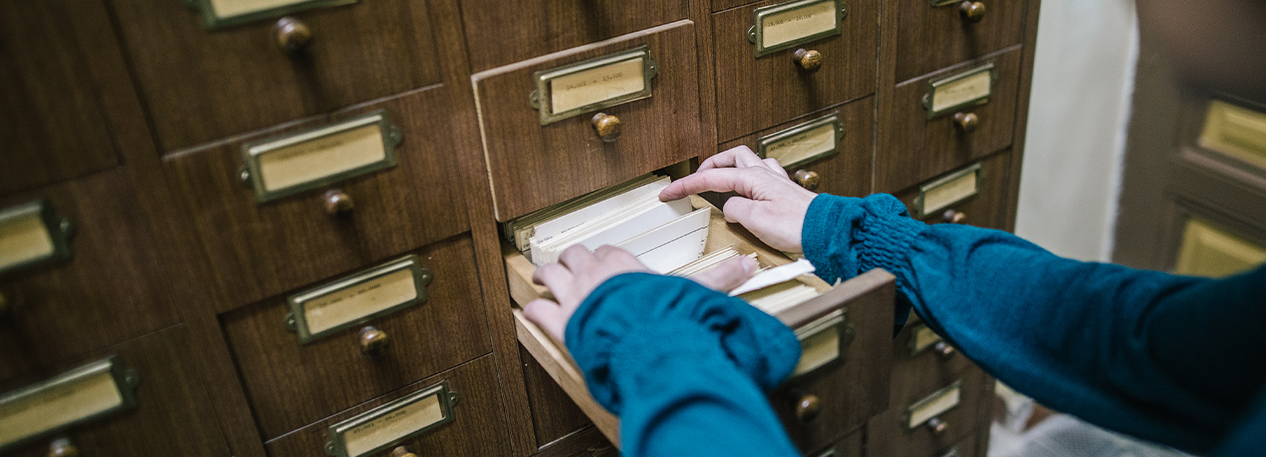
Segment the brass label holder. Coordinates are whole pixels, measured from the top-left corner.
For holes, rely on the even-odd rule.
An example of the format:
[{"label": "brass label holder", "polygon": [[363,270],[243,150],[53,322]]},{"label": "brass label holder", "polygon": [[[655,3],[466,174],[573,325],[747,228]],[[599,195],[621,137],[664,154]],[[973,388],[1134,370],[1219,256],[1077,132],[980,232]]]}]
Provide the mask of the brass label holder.
[{"label": "brass label holder", "polygon": [[58,433],[71,427],[133,409],[137,406],[135,389],[139,384],[139,376],[136,371],[123,367],[116,356],[112,356],[84,365],[33,385],[0,395],[0,421],[25,413],[30,415],[32,409],[56,403],[91,389],[94,382],[109,381],[111,389],[103,393],[116,397],[94,409],[73,412],[60,422],[16,436],[8,436],[10,432],[0,432],[0,453],[29,442]]},{"label": "brass label holder", "polygon": [[915,429],[929,420],[943,414],[959,405],[961,401],[962,380],[960,379],[920,400],[909,406],[901,418],[901,422],[910,430]]},{"label": "brass label holder", "polygon": [[207,29],[215,29],[271,18],[284,16],[297,12],[317,8],[340,6],[358,3],[360,0],[292,0],[280,5],[255,9],[244,9],[226,14],[217,11],[216,0],[185,0],[186,4],[191,8],[198,11],[203,25]]},{"label": "brass label holder", "polygon": [[[757,155],[762,158],[771,158],[771,152],[775,153],[772,158],[778,159],[784,168],[789,169],[798,167],[807,163],[833,156],[839,153],[839,146],[845,136],[844,126],[837,112],[832,114],[761,137],[757,140]],[[827,149],[813,152],[802,158],[789,162],[784,162],[778,151],[787,148],[796,147],[795,142],[805,139],[829,126],[834,140]]]},{"label": "brass label holder", "polygon": [[[74,225],[69,218],[59,216],[48,199],[41,199],[5,208],[0,210],[0,236],[10,233],[10,228],[15,232],[27,233],[27,229],[16,227],[20,224],[27,225],[41,225],[47,249],[25,255],[16,255],[0,264],[0,278],[16,272],[28,270],[36,267],[69,259],[72,255],[70,239],[74,231]],[[0,253],[0,259],[10,257],[4,253]],[[4,240],[0,239],[0,246],[5,246]],[[18,244],[29,245],[25,240]],[[20,249],[25,246],[15,246]]]},{"label": "brass label holder", "polygon": [[[998,78],[995,62],[991,61],[983,65],[946,77],[929,81],[929,89],[922,99],[922,103],[927,112],[927,119],[932,119],[943,115],[952,113],[962,108],[982,105],[988,103]],[[974,82],[973,78],[988,73],[988,85],[981,91],[976,87],[977,93],[970,93],[966,96],[946,106],[937,107],[937,96],[955,96],[955,94],[946,93],[959,88],[964,84]]]},{"label": "brass label holder", "polygon": [[[421,435],[455,420],[454,409],[460,398],[458,393],[449,389],[447,380],[440,383],[404,397],[390,402],[347,420],[334,424],[328,428],[329,437],[323,451],[328,455],[335,457],[358,457],[372,454],[402,443],[411,438]],[[411,418],[408,408],[426,401],[435,401],[438,405],[438,413],[440,417],[423,424],[417,428],[394,436],[365,438],[371,440],[368,445],[356,443],[351,435],[365,433],[366,429],[391,427],[392,420],[407,420]]]},{"label": "brass label holder", "polygon": [[[291,296],[287,298],[290,311],[285,318],[284,324],[287,329],[296,333],[300,344],[305,344],[331,335],[347,329],[426,301],[426,288],[433,279],[432,272],[420,265],[418,256],[411,255],[343,278],[335,281]],[[411,276],[414,294],[412,298],[385,305],[371,304],[377,308],[363,314],[355,315],[339,323],[314,330],[309,321],[309,306],[316,301],[340,293],[363,293],[353,289],[368,285],[372,287],[376,281],[400,272],[408,272]]]},{"label": "brass label holder", "polygon": [[[648,47],[644,45],[633,49],[537,72],[533,75],[535,90],[529,94],[530,105],[539,112],[540,125],[546,125],[585,113],[651,97],[652,93],[652,79],[658,75],[658,67],[651,55]],[[612,80],[611,75],[603,75],[602,70],[628,65],[634,65],[640,61],[641,90],[622,91],[614,96],[597,98],[575,106],[555,107],[553,83],[560,80],[582,78],[585,84],[606,84]]]},{"label": "brass label holder", "polygon": [[[753,26],[748,30],[747,37],[748,41],[753,43],[755,57],[760,57],[791,48],[823,38],[842,34],[843,26],[843,20],[848,16],[848,5],[842,0],[800,0],[753,9]],[[818,7],[829,3],[834,14],[834,23],[831,27],[781,42],[766,44],[767,27],[775,26],[768,21],[794,20],[800,18],[795,13]]]},{"label": "brass label holder", "polygon": [[[855,337],[855,330],[847,318],[847,310],[842,307],[795,330],[795,334],[803,346],[802,357],[792,375],[792,379],[814,372],[823,367],[842,362],[847,349]],[[823,347],[815,348],[815,343],[819,345],[823,343],[834,344],[834,347]],[[828,354],[820,354],[815,359],[815,354],[820,352],[814,349],[828,350]]]},{"label": "brass label holder", "polygon": [[924,324],[917,324],[913,328],[907,345],[911,356],[917,355],[936,345],[936,343],[943,341],[941,337]]},{"label": "brass label holder", "polygon": [[[922,219],[942,209],[965,200],[979,193],[980,182],[985,178],[981,162],[972,165],[930,182],[919,186],[919,194],[912,200],[916,219]],[[943,201],[931,198],[935,193],[961,181],[974,174],[974,185],[966,191],[961,192],[949,199]]]}]

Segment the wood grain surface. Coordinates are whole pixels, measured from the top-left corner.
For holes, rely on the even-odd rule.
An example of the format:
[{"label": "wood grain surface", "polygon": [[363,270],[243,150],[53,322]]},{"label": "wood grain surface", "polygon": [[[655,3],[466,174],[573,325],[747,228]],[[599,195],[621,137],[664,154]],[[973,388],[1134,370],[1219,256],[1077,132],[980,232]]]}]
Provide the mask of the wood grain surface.
[{"label": "wood grain surface", "polygon": [[[637,176],[700,155],[706,143],[699,137],[698,106],[698,86],[692,22],[680,21],[671,24],[515,65],[473,75],[497,221],[504,221],[568,199],[631,179]],[[614,142],[605,143],[595,133],[590,120],[593,112],[541,126],[538,111],[529,105],[529,96],[535,89],[533,73],[642,46],[647,46],[658,67],[658,75],[652,81],[652,97],[600,110],[621,120],[624,132]]]},{"label": "wood grain surface", "polygon": [[104,108],[96,93],[98,71],[84,53],[94,52],[94,42],[113,42],[117,38],[111,33],[96,33],[109,28],[109,17],[101,2],[51,0],[35,2],[10,2],[0,9],[0,120],[0,151],[4,151],[5,165],[0,168],[0,196],[111,168],[119,164],[116,147],[104,116]]},{"label": "wood grain surface", "polygon": [[[491,357],[483,357],[353,407],[266,443],[268,454],[273,457],[324,456],[324,450],[329,436],[328,427],[401,397],[433,386],[447,380],[448,388],[459,395],[460,399],[453,409],[454,420],[402,443],[409,450],[423,456],[483,457],[510,455],[505,422],[495,368]],[[375,455],[387,455],[388,450]]]},{"label": "wood grain surface", "polygon": [[630,2],[611,0],[531,0],[508,2],[485,0],[462,0],[461,5],[472,69],[477,72],[573,47],[596,42],[644,29],[687,18],[688,2],[661,0]]},{"label": "wood grain surface", "polygon": [[980,0],[986,6],[986,15],[980,22],[971,23],[963,19],[960,12],[960,2],[952,2],[942,7],[931,7],[928,0],[898,0],[897,46],[895,50],[897,61],[895,81],[899,83],[1021,42],[1025,28],[1026,5],[1024,0]]},{"label": "wood grain surface", "polygon": [[[432,245],[415,252],[422,267],[430,270],[435,279],[425,288],[428,300],[306,344],[300,344],[296,335],[283,325],[289,309],[284,295],[221,316],[225,332],[258,424],[266,439],[274,438],[325,417],[491,351],[469,237],[461,236]],[[367,356],[360,352],[359,329],[369,324],[386,333],[390,339],[384,354]]]},{"label": "wood grain surface", "polygon": [[[876,192],[895,192],[962,166],[1010,146],[1013,139],[1021,54],[1018,46],[997,54],[987,55],[978,60],[946,69],[930,76],[898,85],[895,90],[892,105],[886,109],[881,109],[876,164],[875,188]],[[973,113],[979,117],[979,126],[971,133],[963,133],[955,126],[952,113],[928,120],[922,99],[928,93],[930,81],[968,70],[990,61],[995,62],[998,77],[987,104],[963,108],[956,112]]]},{"label": "wood grain surface", "polygon": [[849,13],[842,22],[843,34],[817,40],[799,47],[821,52],[823,57],[822,68],[814,73],[803,72],[791,61],[796,47],[754,58],[754,45],[748,41],[748,31],[753,25],[751,9],[778,3],[770,1],[717,13],[712,16],[716,67],[716,116],[718,139],[723,142],[785,122],[816,110],[863,97],[875,91],[878,0],[855,0],[849,2]]},{"label": "wood grain surface", "polygon": [[[221,312],[357,267],[366,265],[468,230],[459,173],[453,172],[458,162],[451,149],[451,118],[446,114],[447,94],[440,88],[432,88],[330,114],[279,130],[271,131],[208,149],[172,157],[165,161],[166,170],[177,178],[182,197],[193,216],[205,252],[231,301],[217,304]],[[256,203],[253,191],[241,184],[237,177],[242,163],[241,144],[334,123],[382,108],[401,129],[404,141],[396,148],[397,166],[262,204]],[[322,198],[327,189],[343,189],[356,204],[349,218],[327,215]]]},{"label": "wood grain surface", "polygon": [[528,392],[538,445],[543,448],[567,436],[588,427],[592,427],[592,423],[551,377],[526,348],[520,345],[519,350],[524,370],[524,380]]},{"label": "wood grain surface", "polygon": [[129,184],[121,169],[0,199],[0,208],[46,197],[58,214],[71,220],[75,228],[70,239],[71,258],[33,271],[15,273],[0,279],[0,288],[9,300],[11,311],[0,320],[0,380],[11,378],[24,372],[139,336],[175,324],[179,318],[172,306],[181,302],[185,291],[173,278],[182,273],[165,263],[172,258],[159,249],[156,241],[163,237],[153,231],[138,208],[137,190]]},{"label": "wood grain surface", "polygon": [[[993,380],[974,367],[958,373],[919,372],[903,369],[909,366],[894,365],[891,396],[892,408],[885,412],[872,418],[868,425],[868,455],[941,457],[954,446],[962,446],[959,450],[963,457],[977,457],[984,454],[966,453],[975,442],[977,433],[988,433],[978,427],[988,427],[988,423],[981,421],[981,410],[992,408]],[[935,435],[925,424],[912,430],[903,422],[902,416],[909,405],[960,379],[963,381],[959,405],[938,416],[948,427],[941,435]]]},{"label": "wood grain surface", "polygon": [[[966,214],[965,225],[1003,230],[1007,227],[1006,210],[1010,195],[1014,190],[1008,186],[1011,154],[1009,150],[988,157],[982,161],[982,176],[978,182],[978,194],[928,215],[921,220],[931,224],[944,223],[944,213],[950,210]],[[893,194],[911,209],[911,215],[915,214],[913,208],[913,201],[919,194],[918,186]]]},{"label": "wood grain surface", "polygon": [[[4,391],[24,386],[111,355],[117,355],[120,365],[137,372],[140,382],[136,390],[137,408],[75,427],[60,435],[68,438],[85,456],[136,456],[181,455],[200,457],[225,457],[231,455],[209,403],[210,399],[197,367],[198,359],[190,356],[191,343],[188,333],[182,325],[165,329],[125,343],[97,350],[91,354],[21,378],[0,383]],[[50,438],[36,441],[5,455],[19,457],[43,457],[49,454]]]},{"label": "wood grain surface", "polygon": [[313,37],[308,50],[294,58],[280,51],[274,39],[274,20],[263,20],[239,26],[213,30],[203,29],[197,12],[178,0],[113,1],[126,48],[162,152],[182,149],[441,82],[441,66],[436,52],[435,21],[458,19],[432,18],[427,3],[402,0],[367,1],[341,7],[312,9],[291,15],[309,26]]},{"label": "wood grain surface", "polygon": [[872,185],[874,137],[874,97],[867,98],[808,114],[790,122],[757,132],[722,144],[716,150],[720,152],[744,144],[759,153],[757,145],[760,138],[833,113],[838,113],[845,130],[844,136],[838,145],[839,152],[833,156],[813,161],[788,171],[792,176],[798,170],[803,169],[818,173],[822,180],[817,192],[845,196],[864,196],[870,193]]}]

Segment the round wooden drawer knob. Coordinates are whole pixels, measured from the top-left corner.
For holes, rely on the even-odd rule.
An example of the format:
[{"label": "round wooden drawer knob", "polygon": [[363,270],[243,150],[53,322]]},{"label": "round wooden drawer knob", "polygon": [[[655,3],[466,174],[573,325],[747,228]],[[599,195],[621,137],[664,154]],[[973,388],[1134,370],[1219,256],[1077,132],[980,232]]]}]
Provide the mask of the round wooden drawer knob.
[{"label": "round wooden drawer knob", "polygon": [[409,450],[403,446],[398,446],[391,451],[391,457],[418,457],[417,455]]},{"label": "round wooden drawer knob", "polygon": [[593,127],[600,138],[605,142],[613,142],[619,137],[622,132],[622,125],[618,117],[599,112],[591,119]]},{"label": "round wooden drawer knob", "polygon": [[279,19],[274,28],[274,35],[276,43],[282,52],[289,55],[297,55],[306,51],[313,38],[311,29],[304,23],[296,19],[289,17],[284,17]]},{"label": "round wooden drawer knob", "polygon": [[804,423],[810,422],[817,418],[821,410],[820,400],[817,396],[809,394],[802,397],[796,402],[794,410],[797,418],[799,422]]},{"label": "round wooden drawer knob", "polygon": [[326,192],[323,199],[326,212],[331,215],[338,216],[344,216],[350,214],[355,207],[355,203],[351,196],[342,190],[333,189]]},{"label": "round wooden drawer knob", "polygon": [[947,343],[942,341],[935,344],[933,348],[934,352],[938,354],[942,359],[948,359],[952,357],[956,352],[955,348]]},{"label": "round wooden drawer knob", "polygon": [[48,457],[79,457],[80,453],[77,447],[72,444],[68,438],[58,438],[50,443]]},{"label": "round wooden drawer knob", "polygon": [[958,129],[960,131],[964,133],[970,133],[976,130],[979,125],[979,120],[977,115],[973,113],[968,113],[960,112],[955,114],[953,118],[955,125]]},{"label": "round wooden drawer knob", "polygon": [[386,333],[372,326],[366,326],[360,330],[360,334],[359,343],[363,354],[372,356],[382,354],[386,349],[390,340]]},{"label": "round wooden drawer knob", "polygon": [[938,418],[934,417],[934,418],[929,419],[926,423],[929,429],[933,434],[938,436],[943,434],[948,428],[948,424]]},{"label": "round wooden drawer knob", "polygon": [[962,224],[966,223],[967,217],[965,213],[951,209],[947,210],[943,213],[943,221],[947,223],[958,224]]},{"label": "round wooden drawer knob", "polygon": [[819,187],[821,183],[821,178],[819,174],[813,171],[805,170],[798,170],[793,176],[793,180],[808,191],[816,191]]},{"label": "round wooden drawer knob", "polygon": [[819,51],[813,50],[798,49],[793,55],[793,60],[797,67],[804,72],[811,73],[818,71],[821,67],[823,63],[823,59],[822,55]]},{"label": "round wooden drawer knob", "polygon": [[985,17],[986,11],[986,7],[982,2],[964,1],[960,4],[960,10],[964,19],[971,23],[976,23],[981,21]]}]

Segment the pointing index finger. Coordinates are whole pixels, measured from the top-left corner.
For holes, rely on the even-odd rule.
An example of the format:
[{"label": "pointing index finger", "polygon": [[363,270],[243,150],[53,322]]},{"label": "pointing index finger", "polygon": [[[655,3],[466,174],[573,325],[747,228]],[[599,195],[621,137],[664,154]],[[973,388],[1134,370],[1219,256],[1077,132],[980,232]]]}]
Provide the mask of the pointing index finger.
[{"label": "pointing index finger", "polygon": [[746,197],[751,198],[754,180],[757,176],[758,171],[754,169],[721,168],[701,171],[677,180],[673,182],[663,190],[659,196],[661,201],[670,201],[707,191],[716,192],[735,192]]}]

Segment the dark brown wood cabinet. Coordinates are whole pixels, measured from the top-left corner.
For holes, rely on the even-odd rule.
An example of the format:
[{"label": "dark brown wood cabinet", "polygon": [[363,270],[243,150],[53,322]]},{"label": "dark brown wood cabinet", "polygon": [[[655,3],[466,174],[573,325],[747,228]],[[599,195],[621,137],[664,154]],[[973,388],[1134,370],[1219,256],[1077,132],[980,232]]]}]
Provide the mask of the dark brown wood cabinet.
[{"label": "dark brown wood cabinet", "polygon": [[[618,419],[584,396],[584,380],[558,348],[525,320],[516,307],[534,292],[525,258],[504,245],[497,223],[658,170],[680,175],[717,152],[740,145],[788,159],[788,174],[817,191],[854,196],[893,191],[921,220],[1012,228],[1040,0],[941,2],[906,0],[699,0],[684,2],[409,0],[224,1],[216,0],[47,0],[0,7],[0,146],[10,157],[0,176],[0,383],[7,393],[109,355],[139,375],[135,408],[92,421],[52,427],[2,451],[35,456],[68,442],[86,455],[307,456],[380,457],[400,445],[419,455],[554,457],[618,455]],[[826,297],[777,316],[798,329],[838,312],[850,326],[838,359],[788,381],[768,398],[794,441],[807,456],[984,456],[993,381],[946,345],[910,349],[931,339],[914,322],[892,340],[893,278],[878,270],[841,285],[815,284]],[[3,243],[14,232],[4,210],[33,202],[50,205],[49,236],[60,236],[62,216],[72,223],[66,251],[17,269],[5,260],[26,254]],[[790,261],[715,212],[711,242],[749,245],[767,264]],[[954,388],[954,405],[910,427],[911,407]],[[316,333],[294,316],[318,301],[334,324]],[[414,274],[409,291],[376,275],[406,263]],[[245,15],[217,25],[218,8],[244,8]],[[953,84],[990,66],[989,83]],[[934,86],[951,100],[923,100]],[[813,397],[816,416],[796,407]],[[929,419],[947,425],[937,434]]]}]

